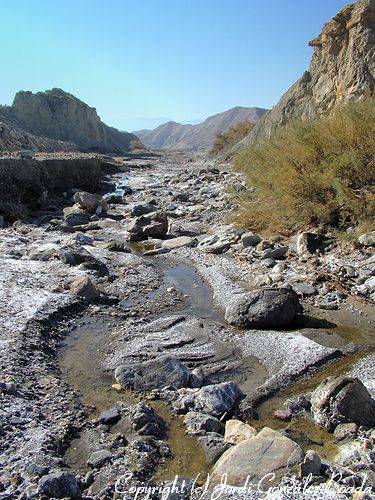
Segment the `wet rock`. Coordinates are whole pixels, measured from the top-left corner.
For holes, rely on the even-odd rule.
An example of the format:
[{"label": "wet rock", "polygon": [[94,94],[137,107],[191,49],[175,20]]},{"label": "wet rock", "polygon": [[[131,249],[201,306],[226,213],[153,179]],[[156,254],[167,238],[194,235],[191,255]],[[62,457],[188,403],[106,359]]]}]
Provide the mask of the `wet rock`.
[{"label": "wet rock", "polygon": [[44,495],[50,498],[79,498],[81,494],[74,474],[68,471],[59,471],[47,475],[41,478],[38,485],[38,491],[40,495]]},{"label": "wet rock", "polygon": [[241,237],[241,242],[243,247],[246,248],[250,247],[254,247],[260,243],[262,238],[258,235],[251,232],[246,232],[248,233],[244,233]]},{"label": "wet rock", "polygon": [[298,468],[298,476],[301,478],[310,476],[319,476],[321,468],[321,458],[316,452],[312,450],[308,450],[303,461]]},{"label": "wet rock", "polygon": [[84,225],[88,224],[90,221],[90,214],[85,211],[77,204],[63,209],[64,219],[67,224],[72,227]]},{"label": "wet rock", "polygon": [[115,371],[115,376],[116,380],[122,387],[138,391],[143,391],[155,389],[161,389],[167,386],[171,386],[177,388],[186,387],[190,377],[190,370],[176,358],[172,356],[164,355],[155,359],[130,365],[119,366]]},{"label": "wet rock", "polygon": [[345,424],[340,424],[335,428],[334,432],[334,436],[336,441],[340,441],[355,438],[358,432],[358,426],[354,423],[347,423]]},{"label": "wet rock", "polygon": [[104,449],[92,453],[87,461],[87,465],[92,468],[95,469],[99,469],[101,468],[112,460],[113,456],[113,454],[108,450]]},{"label": "wet rock", "polygon": [[292,290],[288,288],[275,289],[267,288],[262,290],[247,293],[233,298],[226,309],[225,318],[230,324],[245,328],[268,327],[287,326],[293,323],[296,317],[298,311],[299,305],[297,294]]},{"label": "wet rock", "polygon": [[224,382],[224,383],[205,386],[197,391],[190,392],[180,398],[181,399],[174,403],[175,409],[184,413],[191,411],[205,413],[220,418],[232,411],[243,395],[236,384],[232,382]]},{"label": "wet rock", "polygon": [[140,403],[131,408],[129,412],[131,422],[133,427],[139,434],[144,435],[154,436],[158,438],[165,436],[166,425],[163,419],[158,415],[154,409],[141,402]]},{"label": "wet rock", "polygon": [[187,432],[190,434],[201,434],[205,432],[213,432],[221,434],[224,432],[224,427],[223,423],[216,418],[210,415],[203,413],[195,412],[191,411],[186,414],[184,418],[184,422],[187,428]]},{"label": "wet rock", "polygon": [[[251,483],[258,483],[262,480],[262,487],[265,489],[276,484],[288,472],[293,472],[298,464],[302,461],[304,454],[300,446],[288,438],[269,428],[265,427],[257,435],[234,446],[224,453],[215,465],[211,474],[212,484],[219,483],[223,474],[227,474],[227,484],[235,486],[243,486],[247,479]],[[264,477],[271,473],[272,482],[268,482]]]},{"label": "wet rock", "polygon": [[293,413],[288,410],[279,409],[274,412],[274,416],[278,419],[284,421],[291,421],[293,415],[291,414]]},{"label": "wet rock", "polygon": [[173,249],[175,249],[183,247],[189,247],[193,245],[193,238],[192,238],[188,236],[181,236],[179,237],[163,241],[162,246],[162,248]]},{"label": "wet rock", "polygon": [[98,194],[94,194],[82,191],[75,193],[74,200],[78,205],[79,207],[88,212],[100,214],[108,211],[108,206],[106,200],[102,196]]},{"label": "wet rock", "polygon": [[98,418],[98,422],[107,425],[112,425],[116,423],[120,420],[121,416],[121,413],[118,407],[113,407],[109,409],[104,411],[100,414]]},{"label": "wet rock", "polygon": [[128,232],[130,241],[142,241],[148,238],[164,238],[168,231],[168,219],[165,213],[161,212],[154,212],[151,214],[142,216],[137,218],[131,225]]},{"label": "wet rock", "polygon": [[369,247],[375,246],[375,231],[372,232],[364,234],[362,234],[358,239],[359,242],[362,246]]},{"label": "wet rock", "polygon": [[4,217],[0,215],[0,228],[3,228],[5,224]]},{"label": "wet rock", "polygon": [[243,441],[251,438],[255,436],[257,432],[255,428],[239,420],[232,419],[227,421],[225,425],[225,429],[224,442],[231,444],[237,444]]},{"label": "wet rock", "polygon": [[95,275],[99,277],[107,276],[109,275],[109,271],[106,265],[101,261],[93,257],[92,257],[82,262],[78,267],[78,269],[88,271]]},{"label": "wet rock", "polygon": [[320,384],[313,394],[311,401],[311,408],[315,421],[320,425],[331,431],[336,428],[339,424],[346,423],[355,423],[369,428],[375,426],[375,402],[362,382],[357,378],[353,378],[342,376],[337,377],[330,377]]},{"label": "wet rock", "polygon": [[85,300],[90,302],[91,301],[98,297],[99,293],[96,287],[90,277],[86,276],[83,276],[78,278],[71,284],[70,288],[70,292],[77,297]]},{"label": "wet rock", "polygon": [[297,236],[296,245],[297,254],[301,256],[315,253],[319,249],[323,248],[325,239],[323,235],[318,234],[309,232],[302,232]]}]

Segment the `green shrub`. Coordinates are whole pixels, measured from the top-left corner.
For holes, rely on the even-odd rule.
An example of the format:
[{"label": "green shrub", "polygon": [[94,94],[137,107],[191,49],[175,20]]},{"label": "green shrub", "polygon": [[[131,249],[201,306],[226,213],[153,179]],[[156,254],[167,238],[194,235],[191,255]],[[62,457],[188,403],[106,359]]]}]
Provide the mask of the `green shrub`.
[{"label": "green shrub", "polygon": [[232,127],[226,132],[217,134],[212,148],[210,152],[211,155],[215,155],[223,152],[228,151],[237,143],[247,136],[250,131],[254,127],[255,123],[248,121],[238,123]]},{"label": "green shrub", "polygon": [[295,120],[278,130],[270,139],[259,142],[240,151],[235,160],[235,167],[246,175],[248,189],[238,200],[237,220],[241,225],[258,229],[267,229],[284,233],[311,225],[327,225],[340,228],[370,220],[374,217],[375,201],[374,183],[375,179],[375,98],[371,97],[361,101],[353,102],[337,109],[329,115],[310,121]]}]

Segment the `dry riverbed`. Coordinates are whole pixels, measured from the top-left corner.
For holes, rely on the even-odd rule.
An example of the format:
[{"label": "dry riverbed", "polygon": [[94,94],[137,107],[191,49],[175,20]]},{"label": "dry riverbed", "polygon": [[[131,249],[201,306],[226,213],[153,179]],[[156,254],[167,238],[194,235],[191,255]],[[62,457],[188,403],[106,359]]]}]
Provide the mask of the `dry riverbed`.
[{"label": "dry riverbed", "polygon": [[[215,477],[226,468],[232,472],[234,486],[242,485],[240,441],[258,440],[246,455],[259,462],[252,450],[268,440],[275,446],[276,468],[282,470],[281,484],[300,487],[307,470],[314,476],[304,498],[342,498],[319,495],[335,469],[342,473],[336,484],[356,487],[366,473],[370,487],[375,486],[374,433],[364,420],[340,439],[319,415],[321,398],[317,403],[311,393],[328,377],[348,375],[359,379],[351,394],[370,409],[375,391],[374,245],[360,243],[355,248],[343,245],[328,237],[301,235],[288,241],[270,240],[237,229],[228,223],[231,207],[227,188],[241,190],[241,176],[209,165],[201,159],[179,155],[122,161],[107,166],[101,196],[88,198],[68,189],[55,208],[34,213],[28,222],[16,222],[0,230],[1,293],[0,368],[0,498],[78,497],[113,498],[116,483],[122,476],[132,479],[121,486],[123,498],[133,498],[128,487],[174,480],[174,476],[204,480],[208,472]],[[235,302],[259,290],[266,290],[265,305],[256,324],[246,325],[243,309]],[[287,300],[280,314],[287,319],[295,305],[293,320],[274,321],[271,314],[279,299],[271,293],[286,288]],[[234,441],[227,435],[226,422],[236,419],[248,423]],[[278,450],[290,450],[300,459],[289,469]],[[260,498],[256,492],[237,490],[230,498]],[[270,470],[267,462],[251,475],[254,481]],[[313,468],[303,454],[310,449],[321,457],[312,456]],[[337,418],[326,405],[322,414]],[[297,469],[304,459],[310,468]],[[282,432],[271,435],[264,427]],[[334,398],[338,388],[329,393]]]}]

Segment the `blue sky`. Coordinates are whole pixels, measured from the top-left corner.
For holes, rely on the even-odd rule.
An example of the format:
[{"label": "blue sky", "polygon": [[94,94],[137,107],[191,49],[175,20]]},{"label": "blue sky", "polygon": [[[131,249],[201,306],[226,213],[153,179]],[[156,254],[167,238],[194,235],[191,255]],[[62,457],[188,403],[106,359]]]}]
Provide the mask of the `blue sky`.
[{"label": "blue sky", "polygon": [[156,123],[157,119],[169,118],[181,121],[206,117],[237,105],[271,107],[308,66],[312,51],[307,42],[319,33],[323,25],[346,4],[344,0],[90,0],[1,0],[1,17],[0,44],[2,51],[0,89],[0,104],[10,104],[16,90],[43,90],[53,87],[60,87],[95,107],[104,121],[121,129],[134,129]]}]

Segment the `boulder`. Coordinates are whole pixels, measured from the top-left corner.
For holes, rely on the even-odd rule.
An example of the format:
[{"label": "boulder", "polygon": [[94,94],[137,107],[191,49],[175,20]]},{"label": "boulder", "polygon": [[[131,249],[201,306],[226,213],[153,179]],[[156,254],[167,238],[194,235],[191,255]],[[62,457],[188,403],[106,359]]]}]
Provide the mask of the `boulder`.
[{"label": "boulder", "polygon": [[190,370],[175,357],[167,355],[163,355],[148,361],[135,363],[131,365],[127,365],[119,366],[115,371],[115,377],[117,382],[124,388],[139,391],[145,391],[155,389],[161,389],[167,386],[172,386],[176,388],[187,387],[190,376]]},{"label": "boulder", "polygon": [[87,276],[83,276],[78,278],[71,284],[70,288],[70,292],[77,297],[85,300],[90,302],[96,298],[99,294],[99,293],[90,277]]},{"label": "boulder", "polygon": [[375,231],[372,232],[364,234],[361,235],[358,240],[361,245],[366,247],[370,247],[375,246]]},{"label": "boulder", "polygon": [[91,454],[87,461],[87,465],[92,468],[95,469],[99,469],[103,467],[103,466],[111,461],[113,457],[113,454],[108,450],[104,449],[102,450],[96,451],[92,453]]},{"label": "boulder", "polygon": [[161,212],[153,212],[152,214],[144,215],[135,219],[129,228],[128,232],[130,241],[141,241],[145,240],[149,238],[164,238],[168,231],[168,219],[165,213]]},{"label": "boulder", "polygon": [[74,200],[78,205],[81,208],[86,211],[91,213],[95,213],[99,214],[108,211],[108,206],[106,200],[102,196],[98,194],[94,194],[83,191],[77,191],[74,196]]},{"label": "boulder", "polygon": [[298,476],[301,478],[310,476],[319,476],[321,468],[321,459],[319,455],[313,450],[308,450],[303,461],[298,468]]},{"label": "boulder", "polygon": [[301,256],[307,255],[315,253],[319,249],[321,249],[324,244],[325,239],[323,235],[318,234],[309,232],[303,232],[297,235],[296,246],[297,254]]},{"label": "boulder", "polygon": [[134,216],[139,216],[148,214],[156,211],[157,209],[155,205],[151,204],[136,204],[131,207],[131,214]]},{"label": "boulder", "polygon": [[150,435],[159,438],[163,437],[165,435],[166,425],[163,419],[158,415],[154,409],[148,406],[142,402],[132,407],[129,412],[132,426],[137,433],[143,435]]},{"label": "boulder", "polygon": [[181,236],[179,237],[178,237],[163,241],[162,246],[162,248],[166,248],[171,250],[173,249],[177,249],[183,247],[188,247],[192,246],[194,239],[188,236]]},{"label": "boulder", "polygon": [[49,243],[39,245],[33,245],[30,247],[29,256],[29,260],[47,261],[51,259],[58,258],[59,254],[59,247],[55,244]]},{"label": "boulder", "polygon": [[256,429],[248,424],[236,419],[231,419],[226,422],[225,428],[224,441],[231,444],[237,444],[243,441],[254,437],[257,433]]},{"label": "boulder", "polygon": [[67,224],[72,227],[76,226],[85,225],[89,223],[90,219],[90,214],[83,210],[78,204],[74,204],[73,206],[67,207],[63,209],[64,219]]},{"label": "boulder", "polygon": [[245,328],[270,327],[288,326],[294,322],[299,308],[299,302],[297,294],[291,289],[287,288],[273,289],[269,287],[264,289],[247,293],[234,297],[229,303],[226,309],[225,318],[230,324]]},{"label": "boulder", "polygon": [[261,237],[258,235],[251,232],[246,232],[248,233],[244,233],[241,237],[241,242],[244,248],[257,246],[261,241]]},{"label": "boulder", "polygon": [[174,406],[178,410],[183,412],[192,411],[204,413],[216,417],[220,418],[232,411],[243,395],[242,393],[236,384],[232,382],[224,382],[224,383],[209,385],[203,387],[197,391],[191,392],[182,397]]},{"label": "boulder", "polygon": [[275,431],[266,427],[254,437],[243,441],[226,451],[216,463],[211,473],[211,478],[212,484],[220,483],[222,475],[227,473],[227,484],[234,486],[244,486],[248,477],[248,483],[259,484],[261,480],[261,487],[264,490],[278,483],[285,474],[289,472],[295,472],[297,465],[303,460],[304,454],[300,446],[290,439]]},{"label": "boulder", "polygon": [[356,423],[357,425],[370,428],[375,426],[375,401],[370,394],[364,385],[358,378],[354,378],[342,376],[330,377],[323,381],[314,392],[311,399],[311,409],[316,422],[331,432],[340,424],[345,423]]},{"label": "boulder", "polygon": [[80,498],[81,494],[74,474],[68,471],[59,471],[46,475],[39,480],[38,488],[38,492],[40,495],[44,495],[50,498]]},{"label": "boulder", "polygon": [[203,434],[207,432],[213,432],[217,433],[222,434],[224,430],[224,425],[217,418],[205,413],[201,413],[192,411],[186,414],[184,418],[184,422],[187,428],[187,432],[190,434]]},{"label": "boulder", "polygon": [[276,260],[284,258],[288,252],[289,249],[288,246],[283,246],[272,249],[271,247],[265,250],[264,250],[260,258],[264,260],[265,259],[276,259]]}]

